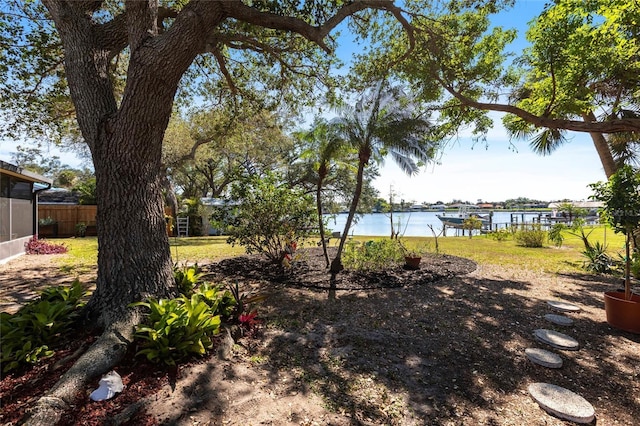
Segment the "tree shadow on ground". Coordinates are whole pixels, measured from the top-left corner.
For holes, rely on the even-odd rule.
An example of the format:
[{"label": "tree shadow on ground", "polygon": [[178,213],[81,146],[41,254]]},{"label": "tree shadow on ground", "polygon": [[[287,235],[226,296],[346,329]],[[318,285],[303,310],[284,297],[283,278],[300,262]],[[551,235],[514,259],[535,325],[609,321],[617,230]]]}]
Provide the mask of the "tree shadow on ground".
[{"label": "tree shadow on ground", "polygon": [[[327,291],[291,285],[296,274],[289,274],[286,279],[263,281],[270,273],[244,262],[243,280],[259,282],[272,295],[259,309],[264,322],[263,335],[247,351],[246,357],[257,361],[247,365],[232,362],[205,368],[193,378],[194,388],[185,388],[186,409],[167,419],[168,424],[186,418],[187,413],[209,410],[207,419],[221,423],[232,417],[239,424],[262,403],[290,405],[288,413],[275,421],[279,424],[298,424],[308,416],[311,404],[302,402],[318,398],[326,424],[505,424],[565,424],[543,412],[527,394],[527,385],[536,382],[548,382],[575,391],[595,406],[598,424],[633,424],[633,419],[640,418],[640,345],[640,337],[613,329],[605,323],[601,299],[601,291],[611,285],[579,274],[556,277],[552,275],[518,280],[487,278],[479,274],[442,277],[432,282],[389,288],[355,288],[349,291],[338,291],[335,300],[327,299]],[[575,337],[581,345],[579,351],[557,351],[536,340],[532,332],[540,328],[552,329]],[[583,311],[570,315],[575,321],[571,327],[559,327],[545,320],[544,315],[552,312],[546,302],[551,299],[560,299],[581,305]],[[524,354],[526,347],[540,347],[558,352],[565,362],[561,370],[548,369],[531,363]],[[200,398],[203,393],[217,400],[217,409]],[[241,385],[232,392],[226,384],[239,380]],[[542,278],[551,283],[540,289]],[[223,401],[228,395],[236,401]]]}]

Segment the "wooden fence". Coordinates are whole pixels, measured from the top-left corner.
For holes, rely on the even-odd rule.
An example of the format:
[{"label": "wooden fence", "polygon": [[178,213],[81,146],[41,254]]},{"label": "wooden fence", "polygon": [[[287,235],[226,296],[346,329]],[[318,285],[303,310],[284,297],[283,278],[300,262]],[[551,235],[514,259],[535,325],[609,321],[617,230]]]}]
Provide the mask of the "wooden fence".
[{"label": "wooden fence", "polygon": [[[69,237],[76,236],[76,224],[83,223],[87,226],[85,236],[96,236],[96,225],[97,205],[67,205],[45,204],[38,204],[38,219],[52,218],[55,223],[54,225],[39,225],[38,235],[42,237]],[[167,231],[170,236],[174,233],[172,222],[167,221]],[[171,208],[165,207],[165,216],[171,216]]]},{"label": "wooden fence", "polygon": [[96,235],[96,223],[97,205],[68,205],[38,204],[38,217],[40,220],[50,218],[54,220],[57,226],[45,226],[39,225],[39,230],[38,234],[43,237],[70,237],[76,235],[76,224],[83,223],[87,226],[86,235]]}]

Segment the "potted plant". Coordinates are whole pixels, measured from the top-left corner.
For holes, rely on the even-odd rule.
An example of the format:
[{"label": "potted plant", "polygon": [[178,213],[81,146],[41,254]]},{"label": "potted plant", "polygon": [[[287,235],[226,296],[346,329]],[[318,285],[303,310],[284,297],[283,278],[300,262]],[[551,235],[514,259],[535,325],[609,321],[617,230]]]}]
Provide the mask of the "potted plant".
[{"label": "potted plant", "polygon": [[418,247],[408,248],[402,241],[398,240],[400,248],[401,248],[404,256],[405,262],[404,266],[406,269],[415,270],[419,269],[422,257],[425,251],[424,247]]},{"label": "potted plant", "polygon": [[56,220],[50,217],[39,219],[38,224],[38,236],[41,237],[54,237],[54,238],[58,236],[58,224]]},{"label": "potted plant", "polygon": [[75,228],[77,237],[84,237],[86,236],[87,226],[84,222],[78,222],[80,223],[76,223]]},{"label": "potted plant", "polygon": [[633,232],[640,224],[640,175],[631,166],[625,165],[609,178],[609,182],[600,182],[590,185],[595,192],[591,198],[600,201],[604,204],[601,210],[607,223],[613,228],[616,233],[625,233],[625,260],[624,281],[625,285],[624,292],[620,291],[605,292],[605,309],[608,323],[612,326],[630,332],[640,334],[640,295],[631,293],[631,266],[632,262],[631,249],[631,240],[633,236]]}]

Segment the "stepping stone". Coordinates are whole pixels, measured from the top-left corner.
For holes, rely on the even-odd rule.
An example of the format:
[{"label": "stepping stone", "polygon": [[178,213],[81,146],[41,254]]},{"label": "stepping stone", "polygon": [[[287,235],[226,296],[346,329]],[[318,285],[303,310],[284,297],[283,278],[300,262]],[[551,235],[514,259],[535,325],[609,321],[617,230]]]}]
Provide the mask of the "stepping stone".
[{"label": "stepping stone", "polygon": [[562,358],[558,355],[552,352],[543,349],[537,348],[528,348],[524,350],[526,355],[532,362],[550,368],[561,368],[563,364]]},{"label": "stepping stone", "polygon": [[549,345],[557,349],[566,350],[579,350],[579,343],[573,338],[562,333],[557,332],[553,330],[543,329],[538,329],[534,331],[535,337],[540,341]]},{"label": "stepping stone", "polygon": [[547,320],[557,325],[566,326],[570,326],[574,323],[573,319],[567,317],[562,315],[552,314],[547,314],[543,317]]},{"label": "stepping stone", "polygon": [[580,307],[577,306],[573,304],[561,301],[547,301],[547,304],[553,309],[557,311],[564,312],[577,312],[581,310]]},{"label": "stepping stone", "polygon": [[581,396],[567,389],[555,385],[544,383],[534,383],[529,386],[528,391],[541,408],[553,415],[576,423],[589,423],[595,418],[595,412],[593,406]]}]

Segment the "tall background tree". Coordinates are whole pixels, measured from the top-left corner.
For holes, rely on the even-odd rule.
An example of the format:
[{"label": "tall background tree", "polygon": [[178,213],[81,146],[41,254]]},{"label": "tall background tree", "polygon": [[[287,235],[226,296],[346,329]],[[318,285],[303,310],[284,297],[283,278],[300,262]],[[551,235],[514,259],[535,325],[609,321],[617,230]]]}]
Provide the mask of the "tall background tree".
[{"label": "tall background tree", "polygon": [[353,155],[354,151],[350,149],[335,123],[329,123],[326,119],[316,118],[309,131],[297,133],[297,137],[304,143],[305,149],[300,156],[307,161],[308,169],[313,175],[310,180],[315,180],[315,196],[320,240],[327,267],[329,267],[329,260],[325,235],[322,194],[326,179],[330,177],[333,168],[339,164],[350,166],[350,160],[354,160]]},{"label": "tall background tree", "polygon": [[148,296],[165,297],[174,293],[172,266],[164,218],[162,149],[165,132],[174,108],[174,102],[198,93],[203,101],[223,94],[252,97],[256,86],[275,96],[255,100],[271,108],[284,99],[294,105],[313,99],[314,89],[331,81],[328,68],[334,43],[328,36],[335,27],[350,16],[372,9],[388,11],[406,24],[403,13],[390,1],[335,2],[313,1],[254,2],[195,0],[181,2],[133,1],[120,2],[45,0],[41,2],[11,2],[0,16],[1,50],[0,84],[3,94],[0,105],[4,119],[1,134],[15,136],[52,134],[62,137],[71,134],[80,135],[90,149],[95,171],[98,203],[97,226],[99,246],[97,283],[85,313],[106,330],[97,341],[62,378],[45,399],[40,399],[32,421],[53,424],[88,378],[107,371],[125,352],[140,314],[127,306]]},{"label": "tall background tree", "polygon": [[[586,123],[608,122],[627,119],[640,119],[640,95],[637,90],[640,83],[640,31],[637,24],[640,17],[640,5],[636,2],[616,1],[602,1],[582,2],[571,0],[562,0],[549,5],[544,10],[531,24],[526,36],[531,44],[520,59],[527,71],[521,85],[512,93],[513,102],[518,107],[539,116],[564,120],[581,119]],[[632,161],[633,145],[640,143],[640,129],[633,131],[619,132],[610,137],[601,132],[589,131],[607,178],[613,174],[621,163]],[[510,115],[505,117],[506,127],[519,137],[533,137],[531,145],[535,152],[549,155],[559,146],[567,141],[566,130],[559,128],[541,128],[519,116]]]}]

